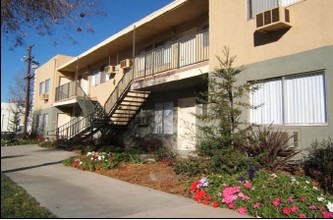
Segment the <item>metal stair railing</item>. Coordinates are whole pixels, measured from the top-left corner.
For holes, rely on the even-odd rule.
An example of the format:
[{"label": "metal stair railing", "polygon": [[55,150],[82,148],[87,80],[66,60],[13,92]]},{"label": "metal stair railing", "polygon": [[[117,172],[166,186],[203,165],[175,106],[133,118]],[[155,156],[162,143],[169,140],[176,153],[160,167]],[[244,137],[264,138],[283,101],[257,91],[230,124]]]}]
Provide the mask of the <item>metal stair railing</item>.
[{"label": "metal stair railing", "polygon": [[121,98],[126,92],[129,89],[130,85],[134,78],[133,73],[133,67],[129,72],[125,73],[122,78],[117,85],[117,86],[113,92],[111,94],[106,102],[105,101],[104,107],[106,114],[109,115],[112,113],[119,102]]}]

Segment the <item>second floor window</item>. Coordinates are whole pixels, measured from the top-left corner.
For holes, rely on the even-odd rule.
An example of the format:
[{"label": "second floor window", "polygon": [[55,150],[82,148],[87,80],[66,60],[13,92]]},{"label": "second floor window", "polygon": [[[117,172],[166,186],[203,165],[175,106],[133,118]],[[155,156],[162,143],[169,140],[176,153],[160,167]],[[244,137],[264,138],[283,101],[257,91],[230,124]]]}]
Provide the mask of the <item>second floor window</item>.
[{"label": "second floor window", "polygon": [[108,75],[104,72],[104,67],[106,66],[101,66],[101,67],[92,71],[91,84],[93,86],[95,86],[105,82],[109,80],[109,79]]},{"label": "second floor window", "polygon": [[42,82],[40,82],[39,87],[39,94],[47,94],[49,93],[49,89],[50,79],[47,80]]},{"label": "second floor window", "polygon": [[296,3],[303,0],[249,0],[247,1],[248,15],[248,19],[255,18],[256,15],[263,12],[280,6],[285,7],[292,4]]}]

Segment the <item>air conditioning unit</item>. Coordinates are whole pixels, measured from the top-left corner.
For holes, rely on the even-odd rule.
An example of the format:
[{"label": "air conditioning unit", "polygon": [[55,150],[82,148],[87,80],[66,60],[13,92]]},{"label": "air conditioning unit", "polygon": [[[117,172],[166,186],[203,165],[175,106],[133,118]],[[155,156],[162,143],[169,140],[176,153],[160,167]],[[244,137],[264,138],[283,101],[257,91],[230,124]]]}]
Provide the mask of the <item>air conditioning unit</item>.
[{"label": "air conditioning unit", "polygon": [[106,66],[104,69],[104,72],[109,75],[110,78],[113,78],[115,76],[116,72],[116,67],[111,65],[108,65],[110,66]]},{"label": "air conditioning unit", "polygon": [[122,60],[120,63],[120,66],[123,70],[124,69],[130,68],[130,67],[132,64],[132,60],[130,59],[124,59],[126,60]]},{"label": "air conditioning unit", "polygon": [[49,94],[43,93],[45,94],[40,94],[40,100],[48,100],[49,98]]},{"label": "air conditioning unit", "polygon": [[271,9],[256,15],[256,31],[263,32],[271,32],[283,29],[289,28],[291,27],[290,20],[289,10],[283,7],[276,7],[278,8]]}]

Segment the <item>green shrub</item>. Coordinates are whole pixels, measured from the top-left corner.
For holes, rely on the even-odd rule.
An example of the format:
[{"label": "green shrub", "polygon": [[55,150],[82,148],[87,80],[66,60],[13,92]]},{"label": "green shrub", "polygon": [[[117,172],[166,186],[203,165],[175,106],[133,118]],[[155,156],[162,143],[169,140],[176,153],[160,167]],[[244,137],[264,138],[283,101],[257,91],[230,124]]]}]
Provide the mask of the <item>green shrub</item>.
[{"label": "green shrub", "polygon": [[248,140],[246,144],[244,144],[244,150],[259,163],[262,168],[275,172],[276,171],[285,171],[292,172],[297,166],[298,162],[293,158],[301,151],[290,145],[290,141],[294,136],[288,136],[288,134],[279,129],[273,129],[272,124],[268,127],[264,127],[256,126],[257,130],[253,129],[251,126],[248,131],[249,131]]},{"label": "green shrub", "polygon": [[62,161],[63,165],[68,166],[72,166],[73,162],[74,162],[74,158],[72,157],[68,158],[67,158]]},{"label": "green shrub", "polygon": [[174,170],[177,175],[192,177],[202,175],[209,173],[208,166],[209,165],[207,161],[201,158],[202,159],[197,159],[193,158],[191,159],[178,159],[174,162],[173,167]]},{"label": "green shrub", "polygon": [[252,167],[256,167],[257,165],[256,161],[253,158],[249,157],[243,152],[237,149],[233,149],[231,147],[227,148],[216,150],[214,154],[209,161],[210,173],[222,173],[233,174],[238,173],[242,171],[250,169]]},{"label": "green shrub", "polygon": [[305,170],[306,174],[314,178],[319,181],[320,187],[324,189],[327,192],[333,193],[333,143],[331,137],[326,140],[325,139],[320,143],[316,141],[312,143],[311,148],[309,154],[305,160],[304,165]]}]

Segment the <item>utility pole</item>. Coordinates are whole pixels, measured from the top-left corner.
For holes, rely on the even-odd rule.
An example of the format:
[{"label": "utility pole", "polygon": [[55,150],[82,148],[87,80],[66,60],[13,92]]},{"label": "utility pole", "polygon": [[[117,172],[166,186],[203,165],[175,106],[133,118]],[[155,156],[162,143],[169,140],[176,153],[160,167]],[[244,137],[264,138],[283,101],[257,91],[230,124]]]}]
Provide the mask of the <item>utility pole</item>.
[{"label": "utility pole", "polygon": [[31,53],[32,47],[35,45],[30,45],[27,50],[28,50],[28,56],[26,60],[27,64],[27,74],[25,78],[27,80],[26,89],[25,107],[24,120],[24,136],[27,136],[27,129],[28,121],[30,110],[30,81],[32,77],[31,73],[31,65],[33,57],[32,58]]}]

